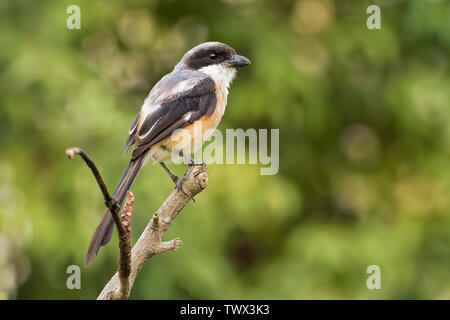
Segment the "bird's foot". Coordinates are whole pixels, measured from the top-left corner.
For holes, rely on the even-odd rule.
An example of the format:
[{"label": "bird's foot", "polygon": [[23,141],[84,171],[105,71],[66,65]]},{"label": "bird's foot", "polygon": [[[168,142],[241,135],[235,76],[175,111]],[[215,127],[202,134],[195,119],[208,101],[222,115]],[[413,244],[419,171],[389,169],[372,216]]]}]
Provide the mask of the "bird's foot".
[{"label": "bird's foot", "polygon": [[[181,178],[177,177],[178,179],[178,180],[175,184],[175,186],[178,190],[179,191],[185,195],[185,196],[189,197],[189,195],[183,190],[182,185],[186,178],[185,177]],[[196,201],[194,197],[193,196],[192,200],[195,204],[196,202]]]},{"label": "bird's foot", "polygon": [[189,161],[188,165],[191,166],[200,166],[202,167],[202,171],[206,172],[207,170],[207,166],[206,162],[200,161],[201,160],[191,159],[193,158],[189,159]]}]

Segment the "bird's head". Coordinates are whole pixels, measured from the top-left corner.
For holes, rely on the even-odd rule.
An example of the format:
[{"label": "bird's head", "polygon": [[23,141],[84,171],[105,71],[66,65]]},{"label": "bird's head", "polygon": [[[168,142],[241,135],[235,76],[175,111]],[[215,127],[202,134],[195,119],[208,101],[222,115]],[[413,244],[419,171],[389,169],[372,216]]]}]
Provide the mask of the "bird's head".
[{"label": "bird's head", "polygon": [[249,59],[241,55],[238,55],[233,48],[225,44],[218,42],[205,42],[193,48],[186,53],[176,67],[180,68],[180,67],[192,70],[196,70],[207,74],[212,77],[215,81],[219,81],[223,82],[228,86],[234,77],[236,72],[236,68],[243,67],[251,63]]}]

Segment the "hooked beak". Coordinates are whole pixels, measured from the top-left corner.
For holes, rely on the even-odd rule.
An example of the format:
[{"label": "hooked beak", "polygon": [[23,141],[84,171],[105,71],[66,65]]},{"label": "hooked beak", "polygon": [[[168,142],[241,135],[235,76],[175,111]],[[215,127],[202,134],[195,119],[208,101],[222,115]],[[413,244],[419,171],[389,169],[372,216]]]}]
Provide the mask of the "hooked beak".
[{"label": "hooked beak", "polygon": [[243,67],[248,65],[252,62],[249,59],[241,55],[235,54],[232,59],[227,61],[228,66],[233,67]]}]

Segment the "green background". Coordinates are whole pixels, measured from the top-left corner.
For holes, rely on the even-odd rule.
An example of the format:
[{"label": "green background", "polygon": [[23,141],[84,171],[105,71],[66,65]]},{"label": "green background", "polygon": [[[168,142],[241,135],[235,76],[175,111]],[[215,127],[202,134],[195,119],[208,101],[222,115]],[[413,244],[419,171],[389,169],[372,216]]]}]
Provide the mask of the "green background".
[{"label": "green background", "polygon": [[[258,165],[209,165],[210,186],[197,197],[197,204],[189,203],[164,238],[180,237],[184,243],[178,251],[161,254],[147,263],[138,277],[130,298],[139,299],[406,299],[450,299],[450,163],[450,86],[449,63],[450,41],[450,1],[269,0],[177,1],[49,1],[1,0],[0,5],[0,299],[95,299],[117,268],[118,252],[116,234],[111,244],[102,250],[90,268],[81,268],[81,290],[66,289],[66,268],[70,265],[82,265],[90,237],[104,210],[103,200],[91,173],[80,159],[67,160],[64,149],[79,145],[95,160],[112,191],[130,156],[121,154],[129,126],[151,87],[172,68],[186,51],[200,42],[213,40],[227,43],[252,60],[252,65],[240,71],[229,92],[228,107],[219,128],[280,128],[280,172],[272,176],[260,176]],[[131,189],[136,196],[132,233],[135,240],[174,185],[159,166],[147,165]],[[67,7],[73,3],[81,7],[81,30],[66,29]],[[368,30],[366,9],[371,3],[381,6],[381,30]],[[381,290],[369,290],[366,285],[368,265],[378,265],[381,270]],[[178,174],[184,173],[184,166],[169,165]]]}]

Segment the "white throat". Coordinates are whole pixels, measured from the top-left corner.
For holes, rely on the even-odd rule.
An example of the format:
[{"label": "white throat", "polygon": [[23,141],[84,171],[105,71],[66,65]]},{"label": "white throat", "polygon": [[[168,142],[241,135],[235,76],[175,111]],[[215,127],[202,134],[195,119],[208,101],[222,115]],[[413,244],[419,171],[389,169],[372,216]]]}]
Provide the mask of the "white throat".
[{"label": "white throat", "polygon": [[222,85],[226,90],[228,94],[228,89],[232,81],[236,75],[236,69],[231,67],[228,67],[220,64],[216,64],[200,68],[199,71],[204,73],[210,76],[216,83]]}]

